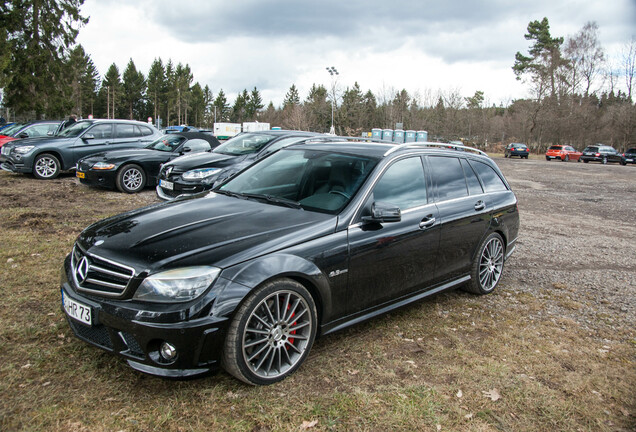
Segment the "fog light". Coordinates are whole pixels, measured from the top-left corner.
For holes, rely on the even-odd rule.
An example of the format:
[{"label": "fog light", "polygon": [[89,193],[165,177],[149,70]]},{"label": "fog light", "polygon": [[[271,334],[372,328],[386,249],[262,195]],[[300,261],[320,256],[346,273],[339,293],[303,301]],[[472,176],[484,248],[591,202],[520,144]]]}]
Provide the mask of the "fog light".
[{"label": "fog light", "polygon": [[174,360],[177,354],[176,348],[171,344],[166,342],[163,342],[160,347],[160,353],[163,359],[169,361],[170,361]]}]

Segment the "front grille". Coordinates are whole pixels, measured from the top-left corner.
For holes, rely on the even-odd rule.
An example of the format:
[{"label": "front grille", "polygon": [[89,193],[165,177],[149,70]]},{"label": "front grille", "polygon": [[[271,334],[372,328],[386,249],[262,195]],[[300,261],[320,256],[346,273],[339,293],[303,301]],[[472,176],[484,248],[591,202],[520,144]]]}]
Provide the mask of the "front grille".
[{"label": "front grille", "polygon": [[74,281],[79,290],[103,296],[112,297],[117,297],[123,294],[134,274],[134,269],[132,268],[98,256],[97,255],[85,253],[81,248],[75,245],[71,259],[71,263]]},{"label": "front grille", "polygon": [[106,349],[111,350],[113,349],[113,344],[108,330],[104,325],[99,325],[90,327],[79,323],[69,317],[68,320],[70,327],[75,334],[82,339]]}]

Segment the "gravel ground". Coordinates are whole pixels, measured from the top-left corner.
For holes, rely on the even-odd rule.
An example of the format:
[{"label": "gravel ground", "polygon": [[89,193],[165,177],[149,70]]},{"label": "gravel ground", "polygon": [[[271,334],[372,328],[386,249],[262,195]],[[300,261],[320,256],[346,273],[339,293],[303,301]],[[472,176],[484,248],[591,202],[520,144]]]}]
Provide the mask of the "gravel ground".
[{"label": "gravel ground", "polygon": [[[616,330],[635,342],[636,304],[636,196],[636,166],[604,165],[593,163],[584,163],[497,158],[497,162],[507,178],[519,200],[521,227],[517,249],[507,264],[502,282],[508,290],[527,293],[545,301],[541,310],[528,311],[528,320],[568,318],[594,335],[596,330]],[[488,301],[501,301],[502,297],[493,297]],[[560,301],[554,301],[555,291]]]}]

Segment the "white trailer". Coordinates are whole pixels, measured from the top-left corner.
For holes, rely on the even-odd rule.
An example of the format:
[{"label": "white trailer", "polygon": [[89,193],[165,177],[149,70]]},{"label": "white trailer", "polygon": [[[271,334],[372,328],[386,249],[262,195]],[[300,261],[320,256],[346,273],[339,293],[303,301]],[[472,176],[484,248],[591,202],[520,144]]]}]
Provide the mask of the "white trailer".
[{"label": "white trailer", "polygon": [[254,132],[270,130],[270,124],[268,123],[254,122],[243,122],[243,132]]},{"label": "white trailer", "polygon": [[241,123],[215,123],[213,128],[214,134],[217,139],[228,139],[235,136],[241,132]]}]

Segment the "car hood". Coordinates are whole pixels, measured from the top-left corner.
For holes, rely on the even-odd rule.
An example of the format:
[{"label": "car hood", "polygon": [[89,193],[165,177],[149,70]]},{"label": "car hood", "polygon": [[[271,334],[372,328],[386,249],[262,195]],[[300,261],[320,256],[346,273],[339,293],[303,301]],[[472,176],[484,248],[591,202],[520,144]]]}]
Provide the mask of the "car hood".
[{"label": "car hood", "polygon": [[39,137],[25,138],[12,141],[6,145],[19,146],[23,146],[30,145],[39,146],[44,145],[53,144],[57,146],[75,142],[77,139],[76,137],[72,138],[68,138],[55,136],[49,137]]},{"label": "car hood", "polygon": [[114,163],[123,162],[134,159],[139,161],[152,160],[166,160],[170,158],[171,153],[152,149],[140,148],[134,148],[130,149],[125,149],[103,152],[91,155],[83,159],[84,162],[94,163],[100,161]]},{"label": "car hood", "polygon": [[185,266],[211,265],[223,268],[315,238],[335,232],[337,216],[313,212],[245,199],[231,197],[215,193],[210,193],[203,196],[176,200],[139,209],[103,220],[90,226],[81,233],[77,241],[84,250],[119,263],[132,266],[140,273]]},{"label": "car hood", "polygon": [[237,156],[211,152],[203,152],[179,157],[171,161],[170,164],[179,170],[186,171],[197,168],[218,167],[225,167],[241,161],[246,157],[245,155]]}]

